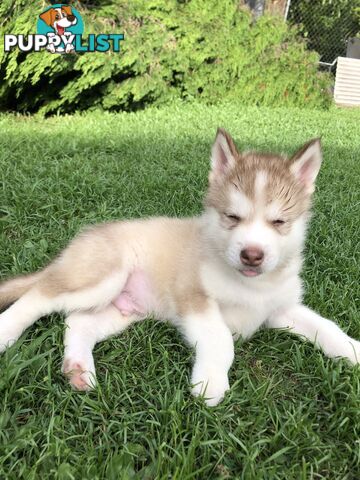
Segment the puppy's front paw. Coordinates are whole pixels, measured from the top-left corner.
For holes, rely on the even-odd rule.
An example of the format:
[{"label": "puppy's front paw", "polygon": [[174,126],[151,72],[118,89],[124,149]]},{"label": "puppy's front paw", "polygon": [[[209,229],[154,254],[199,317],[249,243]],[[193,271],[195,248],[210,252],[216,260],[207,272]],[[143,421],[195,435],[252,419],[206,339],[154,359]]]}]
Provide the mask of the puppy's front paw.
[{"label": "puppy's front paw", "polygon": [[360,364],[360,342],[345,335],[339,340],[336,336],[326,343],[323,348],[325,352],[329,357],[338,359],[343,358],[349,361],[351,364],[356,365]]},{"label": "puppy's front paw", "polygon": [[71,386],[76,390],[82,391],[86,391],[91,389],[95,386],[96,380],[95,373],[95,369],[92,361],[88,362],[82,359],[78,360],[71,358],[65,358],[63,364],[62,371],[64,375],[68,378]]},{"label": "puppy's front paw", "polygon": [[211,407],[220,403],[224,397],[226,392],[230,388],[227,375],[223,373],[214,371],[210,369],[202,371],[195,367],[193,373],[191,381],[193,386],[191,391],[194,396],[203,396],[206,404]]},{"label": "puppy's front paw", "polygon": [[351,363],[355,365],[359,365],[360,363],[360,342],[353,339],[351,339],[350,344],[349,350],[349,354],[347,357]]}]

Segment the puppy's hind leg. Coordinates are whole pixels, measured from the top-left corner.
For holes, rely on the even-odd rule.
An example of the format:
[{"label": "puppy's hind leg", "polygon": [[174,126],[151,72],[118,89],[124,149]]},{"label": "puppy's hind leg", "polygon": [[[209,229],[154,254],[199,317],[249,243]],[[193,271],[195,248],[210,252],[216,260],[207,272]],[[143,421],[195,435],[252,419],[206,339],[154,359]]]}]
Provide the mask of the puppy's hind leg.
[{"label": "puppy's hind leg", "polygon": [[4,350],[18,339],[22,332],[44,314],[50,313],[53,309],[51,309],[50,300],[36,289],[32,288],[22,296],[6,310],[0,314],[0,352]]},{"label": "puppy's hind leg", "polygon": [[0,304],[2,299],[7,303],[18,298],[7,310],[0,315],[0,351],[19,337],[24,330],[42,316],[57,311],[71,312],[77,310],[102,309],[109,304],[123,289],[133,264],[132,250],[126,249],[126,243],[123,239],[123,227],[121,223],[115,223],[96,226],[85,231],[75,238],[53,263],[47,267],[29,283],[18,285],[13,279],[0,286]]},{"label": "puppy's hind leg", "polygon": [[98,312],[75,312],[69,315],[66,320],[66,328],[64,340],[65,348],[64,360],[62,370],[64,374],[68,377],[72,386],[78,390],[87,390],[94,386],[96,381],[94,361],[92,351],[96,343],[104,340],[110,336],[121,332],[137,319],[135,316],[123,316],[114,305],[110,305],[103,310]]},{"label": "puppy's hind leg", "polygon": [[[42,316],[55,312],[63,311],[70,312],[78,310],[101,309],[110,304],[111,302],[122,289],[125,283],[129,273],[125,270],[113,272],[93,286],[88,287],[84,287],[75,291],[66,291],[59,290],[55,294],[49,295],[40,283],[32,288],[0,315],[0,351],[4,350],[18,339],[22,332]],[[46,276],[42,281],[46,283]]]}]

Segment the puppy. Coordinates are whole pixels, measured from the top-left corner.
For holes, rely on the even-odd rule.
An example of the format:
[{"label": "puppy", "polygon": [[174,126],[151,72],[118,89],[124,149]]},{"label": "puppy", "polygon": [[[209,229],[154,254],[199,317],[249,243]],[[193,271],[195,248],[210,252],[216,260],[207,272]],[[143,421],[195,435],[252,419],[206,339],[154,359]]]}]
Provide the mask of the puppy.
[{"label": "puppy", "polygon": [[360,343],[347,335],[335,324],[301,304],[302,286],[300,276],[302,252],[314,184],[321,165],[321,148],[319,139],[311,140],[289,159],[276,155],[251,152],[239,153],[229,133],[219,128],[211,153],[211,169],[203,214],[193,218],[159,218],[116,222],[92,227],[81,234],[48,266],[36,273],[8,280],[0,285],[0,306],[11,305],[0,316],[0,347],[4,349],[18,338],[24,330],[42,316],[55,311],[67,312],[63,370],[74,388],[82,390],[90,388],[95,383],[95,370],[92,351],[96,343],[122,331],[130,325],[151,315],[162,321],[168,320],[180,329],[196,353],[191,382],[193,395],[203,395],[208,405],[213,406],[219,403],[229,388],[228,375],[234,356],[234,335],[248,338],[261,327],[285,328],[315,343],[330,357],[344,357],[354,364],[360,360]]}]

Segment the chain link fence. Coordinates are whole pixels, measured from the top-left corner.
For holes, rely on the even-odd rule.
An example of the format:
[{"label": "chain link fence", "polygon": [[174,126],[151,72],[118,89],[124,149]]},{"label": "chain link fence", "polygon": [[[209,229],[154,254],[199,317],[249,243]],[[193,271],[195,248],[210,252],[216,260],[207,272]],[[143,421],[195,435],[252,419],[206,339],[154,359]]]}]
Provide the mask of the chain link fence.
[{"label": "chain link fence", "polygon": [[326,66],[330,66],[336,63],[337,56],[346,56],[347,44],[349,39],[359,35],[360,13],[360,0],[288,0],[285,14],[286,20],[290,23],[299,25],[303,36],[307,39],[309,48],[317,51],[320,55],[320,63]]}]

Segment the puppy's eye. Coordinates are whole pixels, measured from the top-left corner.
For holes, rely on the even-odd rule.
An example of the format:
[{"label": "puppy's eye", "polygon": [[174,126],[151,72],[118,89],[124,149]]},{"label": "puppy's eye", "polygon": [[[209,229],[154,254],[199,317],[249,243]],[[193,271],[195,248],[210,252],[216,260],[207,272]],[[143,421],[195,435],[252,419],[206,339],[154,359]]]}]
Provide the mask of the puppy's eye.
[{"label": "puppy's eye", "polygon": [[273,220],[272,223],[271,221],[272,225],[276,226],[280,226],[285,224],[285,221],[281,219],[275,219],[277,220]]},{"label": "puppy's eye", "polygon": [[241,217],[238,216],[233,214],[229,214],[225,213],[225,216],[230,220],[235,223],[239,223],[241,221]]}]

